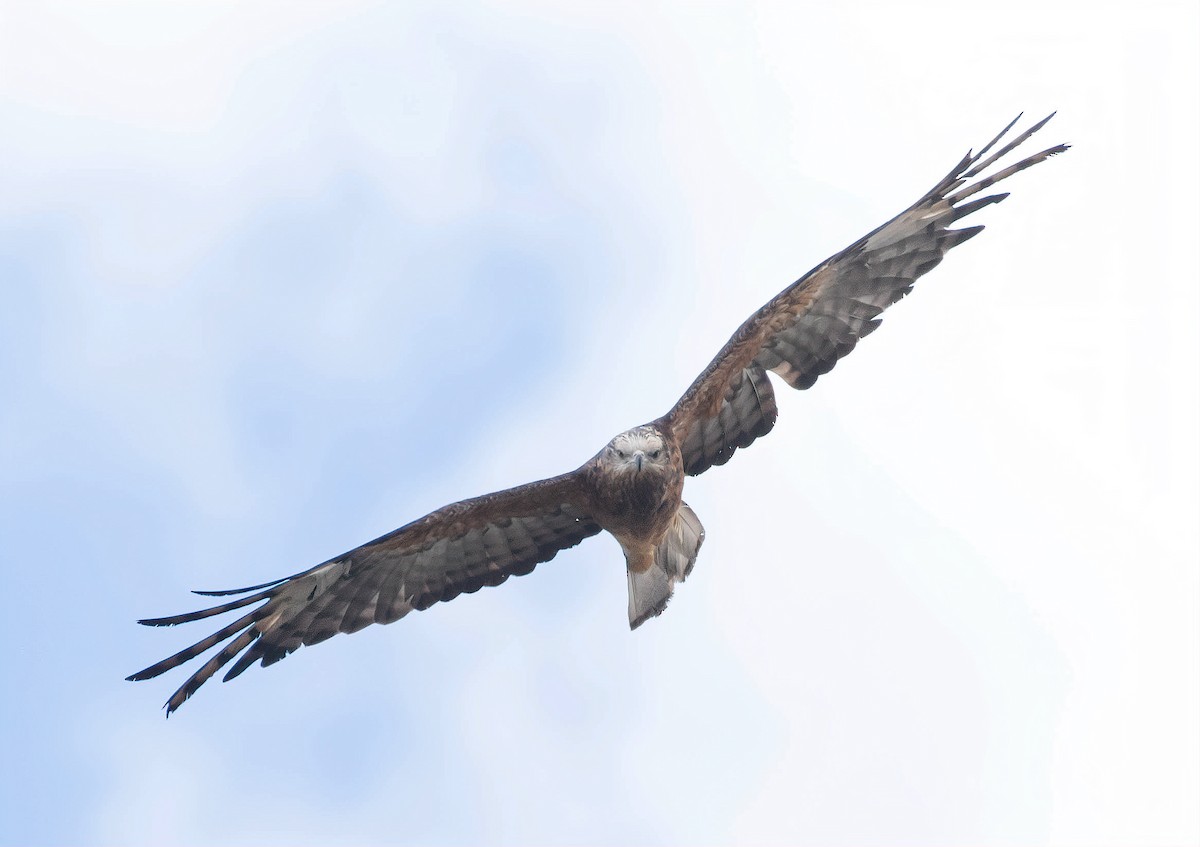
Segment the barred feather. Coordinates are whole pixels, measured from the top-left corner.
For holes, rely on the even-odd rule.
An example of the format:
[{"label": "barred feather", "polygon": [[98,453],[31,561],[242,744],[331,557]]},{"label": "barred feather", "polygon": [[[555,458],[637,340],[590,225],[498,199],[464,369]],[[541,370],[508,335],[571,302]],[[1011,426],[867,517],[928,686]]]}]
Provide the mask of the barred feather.
[{"label": "barred feather", "polygon": [[[1046,125],[1051,114],[984,158],[1015,126],[1020,115],[976,154],[969,153],[941,180],[911,207],[826,261],[784,290],[744,323],[668,414],[654,423],[672,434],[683,444],[686,472],[692,476],[728,460],[734,452],[770,430],[775,419],[773,398],[756,411],[748,401],[747,380],[770,370],[795,389],[808,389],[877,326],[882,311],[909,293],[917,279],[940,263],[947,251],[983,231],[982,225],[950,230],[949,224],[1008,197],[1006,192],[964,202],[999,182],[1066,149],[1067,145],[1055,145],[977,181],[971,181]],[[754,379],[758,398],[770,397]]]},{"label": "barred feather", "polygon": [[[185,614],[140,621],[155,626],[189,623],[262,601],[262,605],[195,644],[128,677],[131,681],[150,679],[187,662],[227,639],[234,639],[193,674],[166,702],[167,714],[174,711],[225,665],[237,658],[224,679],[233,679],[257,661],[267,667],[302,646],[315,644],[341,633],[351,633],[373,623],[390,623],[409,613],[533,570],[535,566],[601,530],[578,504],[582,500],[575,477],[567,475],[450,505],[396,531],[298,575],[244,591],[265,590],[211,608]],[[226,596],[232,592],[208,592],[215,596]]]}]

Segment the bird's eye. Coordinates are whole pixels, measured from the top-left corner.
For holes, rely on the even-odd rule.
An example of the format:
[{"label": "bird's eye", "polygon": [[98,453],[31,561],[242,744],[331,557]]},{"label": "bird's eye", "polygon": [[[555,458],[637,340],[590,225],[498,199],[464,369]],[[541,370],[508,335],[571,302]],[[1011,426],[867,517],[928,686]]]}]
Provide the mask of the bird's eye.
[{"label": "bird's eye", "polygon": [[617,454],[620,459],[626,459],[628,456],[627,452],[623,450],[618,448],[617,450]]},{"label": "bird's eye", "polygon": [[650,455],[652,459],[656,460],[660,458],[661,454],[661,449],[655,449]]}]

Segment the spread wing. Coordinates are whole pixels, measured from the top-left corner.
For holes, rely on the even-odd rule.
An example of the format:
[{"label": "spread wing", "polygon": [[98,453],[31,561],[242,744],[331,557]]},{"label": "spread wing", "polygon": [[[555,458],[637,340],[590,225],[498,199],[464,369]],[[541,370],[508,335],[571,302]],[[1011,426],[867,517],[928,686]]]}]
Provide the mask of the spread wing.
[{"label": "spread wing", "polygon": [[410,612],[531,572],[535,566],[601,530],[581,506],[584,502],[576,472],[449,505],[367,544],[291,577],[243,589],[198,593],[212,596],[247,595],[214,607],[182,615],[138,621],[151,627],[185,623],[263,603],[203,640],[131,676],[128,680],[147,680],[188,661],[224,641],[232,639],[188,679],[166,702],[168,716],[229,661],[239,658],[223,679],[233,679],[257,660],[264,666],[277,662],[301,646],[319,643],[338,633],[353,633],[372,623],[389,624]]},{"label": "spread wing", "polygon": [[938,265],[948,250],[981,232],[983,225],[950,230],[952,223],[1009,195],[1001,193],[970,199],[996,183],[1068,148],[1058,144],[983,178],[975,178],[1039,130],[1053,114],[1009,141],[991,156],[984,156],[1009,133],[1019,117],[976,154],[968,153],[951,172],[911,207],[812,270],[769,302],[742,325],[669,413],[656,423],[671,430],[682,446],[685,472],[692,476],[728,461],[737,448],[745,447],[772,429],[778,411],[767,371],[775,372],[794,389],[807,389],[880,324],[879,314],[910,291],[916,279]]}]

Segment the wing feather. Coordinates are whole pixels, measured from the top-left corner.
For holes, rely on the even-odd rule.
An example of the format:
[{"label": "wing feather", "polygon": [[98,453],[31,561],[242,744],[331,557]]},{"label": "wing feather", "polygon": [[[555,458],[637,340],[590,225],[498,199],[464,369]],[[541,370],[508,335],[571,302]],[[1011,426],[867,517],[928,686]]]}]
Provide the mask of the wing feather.
[{"label": "wing feather", "polygon": [[[191,622],[262,601],[261,605],[206,638],[129,677],[133,680],[149,679],[187,662],[227,639],[234,639],[199,668],[170,698],[165,706],[169,715],[224,666],[236,658],[224,679],[234,679],[256,661],[267,667],[302,646],[316,644],[339,633],[353,633],[373,623],[391,623],[408,613],[483,587],[498,585],[510,576],[528,574],[535,566],[601,530],[586,511],[576,472],[447,506],[376,540],[294,576],[248,589],[257,593],[196,612],[141,621],[149,625],[172,625]],[[215,596],[227,596],[233,592],[209,592]]]},{"label": "wing feather", "polygon": [[979,233],[982,225],[950,230],[951,223],[1008,197],[1002,193],[966,200],[1004,179],[1069,148],[1060,144],[1032,155],[989,176],[971,181],[1042,128],[1051,114],[985,157],[1015,126],[1020,115],[976,154],[968,153],[943,179],[911,207],[827,260],[780,293],[742,325],[669,413],[655,423],[671,431],[683,446],[685,472],[692,476],[727,461],[736,449],[747,446],[772,428],[777,413],[766,372],[774,372],[793,388],[808,389],[879,324],[882,311],[908,294],[918,278],[940,263],[948,250]]},{"label": "wing feather", "polygon": [[773,390],[763,365],[756,364],[737,375],[728,389],[720,410],[716,416],[702,420],[688,431],[682,450],[686,460],[685,469],[690,473],[695,465],[703,463],[704,467],[723,464],[732,456],[735,448],[749,446],[754,440],[770,431],[777,417],[777,409]]}]

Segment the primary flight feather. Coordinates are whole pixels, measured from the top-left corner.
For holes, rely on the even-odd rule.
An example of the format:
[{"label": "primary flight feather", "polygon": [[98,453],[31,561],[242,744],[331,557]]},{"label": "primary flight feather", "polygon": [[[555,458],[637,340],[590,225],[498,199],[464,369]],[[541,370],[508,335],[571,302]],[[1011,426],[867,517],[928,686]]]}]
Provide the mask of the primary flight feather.
[{"label": "primary flight feather", "polygon": [[197,594],[240,597],[200,611],[139,621],[149,627],[182,624],[254,606],[209,637],[127,678],[132,681],[153,678],[227,641],[166,702],[168,716],[229,662],[228,681],[257,661],[269,666],[299,648],[376,623],[390,623],[410,612],[531,572],[536,565],[604,530],[616,537],[626,557],[630,628],[662,612],[676,585],[690,574],[705,534],[699,519],[681,498],[685,478],[721,464],[773,428],[777,412],[769,371],[794,388],[807,389],[879,325],[883,310],[910,292],[915,280],[938,264],[948,250],[981,232],[981,225],[950,229],[957,220],[1007,197],[1007,193],[975,196],[1002,180],[1068,148],[1055,145],[986,176],[981,174],[1029,138],[1051,118],[1043,119],[992,152],[1019,120],[1019,116],[977,153],[970,153],[911,207],[810,271],[762,307],[741,326],[670,411],[654,421],[619,434],[580,468],[553,478],[451,504],[364,545],[290,577],[242,589]]}]

